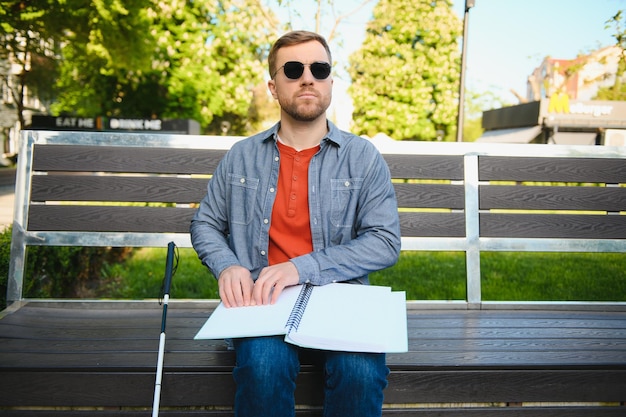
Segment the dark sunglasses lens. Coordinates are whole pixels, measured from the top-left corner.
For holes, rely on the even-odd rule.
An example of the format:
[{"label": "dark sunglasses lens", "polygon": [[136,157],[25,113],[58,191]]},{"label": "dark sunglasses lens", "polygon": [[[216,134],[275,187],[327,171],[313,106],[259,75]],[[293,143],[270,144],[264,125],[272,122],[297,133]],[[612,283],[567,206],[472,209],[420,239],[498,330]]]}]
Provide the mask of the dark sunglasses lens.
[{"label": "dark sunglasses lens", "polygon": [[292,79],[298,79],[302,76],[304,69],[304,64],[295,61],[291,61],[284,64],[284,73],[287,78]]},{"label": "dark sunglasses lens", "polygon": [[[300,62],[294,61],[290,61],[285,64],[283,68],[285,76],[290,79],[299,79],[302,75],[304,71],[304,64]],[[330,64],[323,62],[316,62],[309,65],[312,74],[315,78],[319,80],[323,80],[327,78],[330,74],[331,68]]]},{"label": "dark sunglasses lens", "polygon": [[319,80],[323,80],[327,78],[330,75],[331,69],[330,65],[328,63],[320,62],[316,62],[312,64],[311,63],[310,68],[311,72],[315,78]]}]

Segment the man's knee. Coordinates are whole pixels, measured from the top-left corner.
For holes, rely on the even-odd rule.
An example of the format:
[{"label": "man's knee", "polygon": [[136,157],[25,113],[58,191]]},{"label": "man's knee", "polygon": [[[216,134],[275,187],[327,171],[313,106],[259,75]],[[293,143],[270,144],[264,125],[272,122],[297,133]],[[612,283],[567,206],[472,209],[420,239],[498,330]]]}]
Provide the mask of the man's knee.
[{"label": "man's knee", "polygon": [[385,362],[385,354],[379,354],[359,353],[343,352],[330,352],[327,356],[325,371],[327,379],[327,383],[331,386],[345,382],[351,384],[353,389],[358,385],[361,385],[365,391],[384,389],[387,384],[387,376],[389,372]]},{"label": "man's knee", "polygon": [[243,381],[247,384],[260,384],[270,389],[269,385],[276,383],[280,384],[290,380],[295,382],[299,369],[299,363],[297,359],[297,353],[293,347],[287,344],[280,338],[259,338],[241,339],[235,341],[235,348],[237,357],[234,372],[234,376],[236,380]]}]

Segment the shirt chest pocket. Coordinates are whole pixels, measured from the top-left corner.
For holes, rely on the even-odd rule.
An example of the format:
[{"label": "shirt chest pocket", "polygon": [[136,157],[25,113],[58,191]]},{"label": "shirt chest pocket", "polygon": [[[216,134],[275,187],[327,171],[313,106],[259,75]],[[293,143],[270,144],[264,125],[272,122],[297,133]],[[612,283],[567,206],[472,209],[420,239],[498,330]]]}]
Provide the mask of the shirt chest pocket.
[{"label": "shirt chest pocket", "polygon": [[360,178],[350,178],[348,179],[331,179],[331,221],[334,227],[352,227],[356,213],[360,191],[364,180]]},{"label": "shirt chest pocket", "polygon": [[231,221],[236,224],[249,224],[252,219],[255,207],[256,196],[259,185],[259,179],[243,176],[239,174],[229,173],[229,180],[231,192],[230,199],[230,207]]}]

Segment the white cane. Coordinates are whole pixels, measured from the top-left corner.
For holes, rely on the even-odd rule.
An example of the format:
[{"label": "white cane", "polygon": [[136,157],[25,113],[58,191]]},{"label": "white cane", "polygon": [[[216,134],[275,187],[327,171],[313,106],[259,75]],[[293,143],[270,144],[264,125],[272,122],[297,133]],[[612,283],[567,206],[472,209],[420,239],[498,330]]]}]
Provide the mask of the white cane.
[{"label": "white cane", "polygon": [[163,307],[161,329],[157,362],[157,366],[155,386],[153,405],[152,417],[157,417],[159,413],[160,396],[161,390],[163,367],[164,358],[165,338],[166,318],[169,299],[169,295],[172,277],[175,271],[174,262],[174,253],[176,246],[173,241],[168,244],[163,291]]}]

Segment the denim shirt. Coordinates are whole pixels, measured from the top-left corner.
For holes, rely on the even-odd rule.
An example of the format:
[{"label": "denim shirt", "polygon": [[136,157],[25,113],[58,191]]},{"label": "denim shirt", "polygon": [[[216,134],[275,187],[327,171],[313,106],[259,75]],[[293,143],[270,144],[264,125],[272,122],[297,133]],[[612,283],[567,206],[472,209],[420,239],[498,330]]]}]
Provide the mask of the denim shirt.
[{"label": "denim shirt", "polygon": [[[320,149],[310,161],[308,193],[313,252],[291,259],[299,273],[301,283],[322,285],[334,282],[354,280],[368,284],[368,274],[395,264],[400,252],[400,234],[396,198],[387,165],[378,150],[367,140],[340,130],[328,120],[329,132],[321,142]],[[240,265],[251,271],[253,279],[257,278],[262,268],[268,265],[269,232],[278,179],[280,157],[276,142],[279,123],[270,129],[235,143],[219,164],[207,187],[207,194],[201,202],[190,226],[192,244],[200,259],[216,277],[229,266]]]}]

